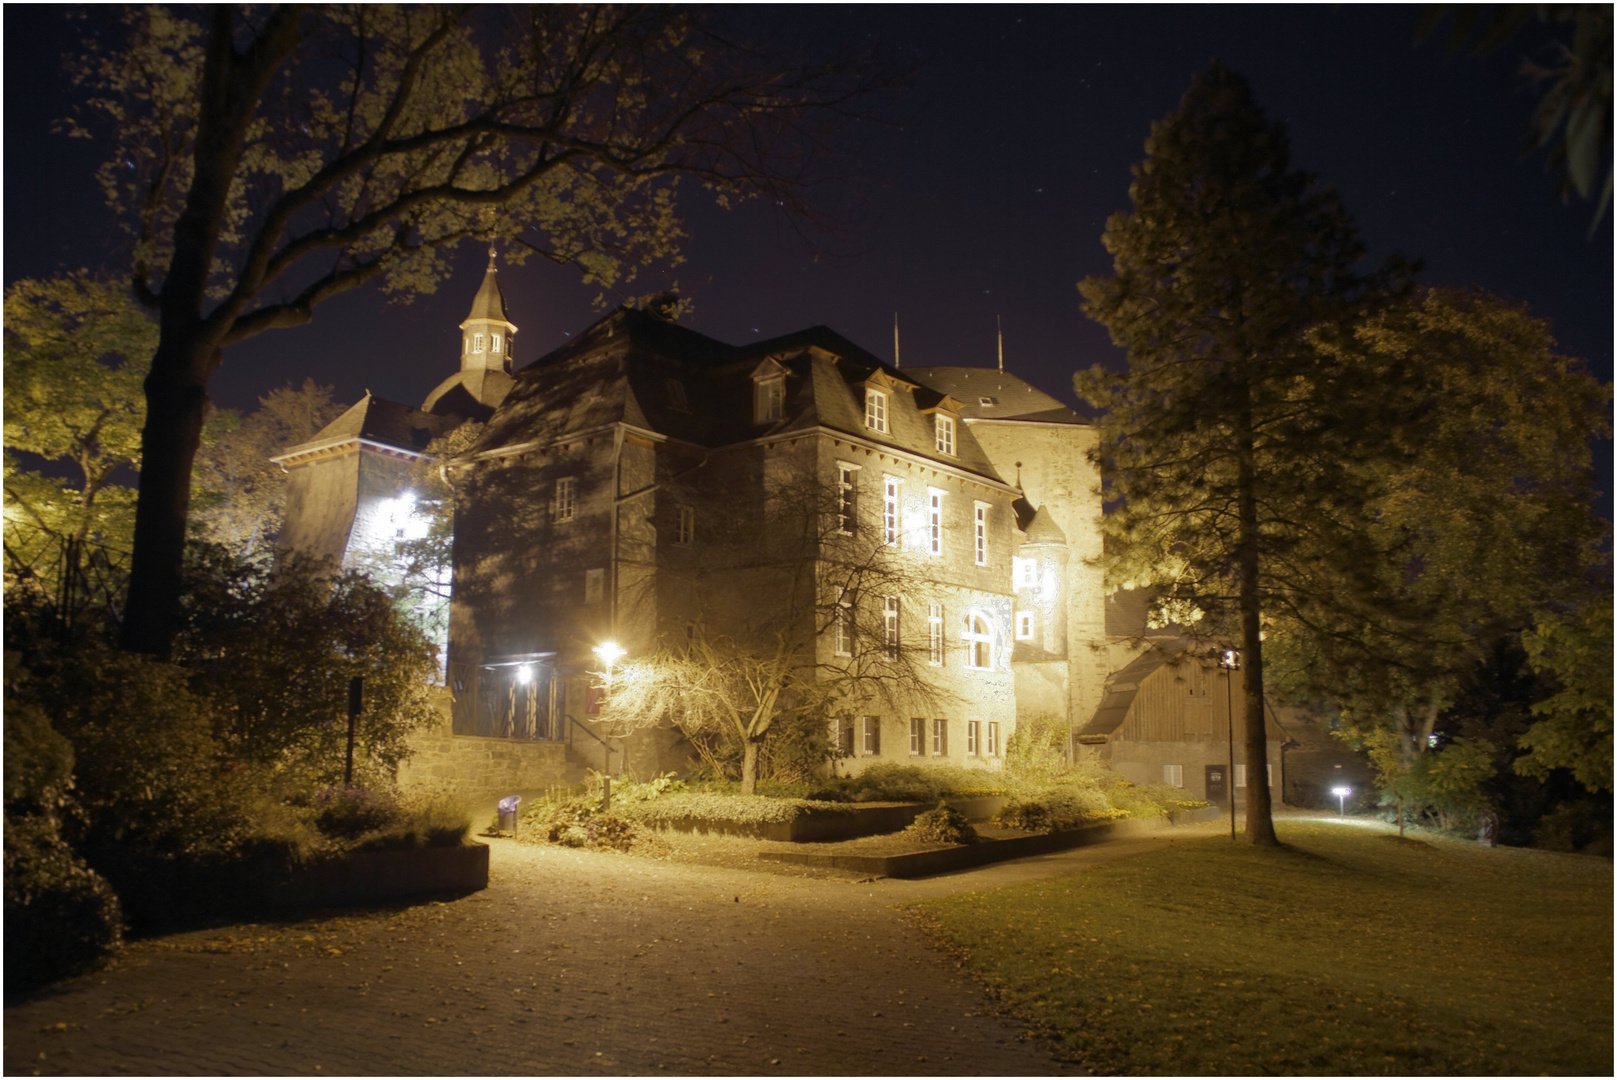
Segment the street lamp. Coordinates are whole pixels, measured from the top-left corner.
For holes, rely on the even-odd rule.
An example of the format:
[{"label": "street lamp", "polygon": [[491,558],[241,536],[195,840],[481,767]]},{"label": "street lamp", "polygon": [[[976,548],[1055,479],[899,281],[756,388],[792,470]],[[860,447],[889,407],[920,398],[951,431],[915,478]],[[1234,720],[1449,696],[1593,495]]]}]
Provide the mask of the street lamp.
[{"label": "street lamp", "polygon": [[606,681],[609,688],[612,677],[612,670],[615,663],[627,654],[616,642],[608,641],[596,647],[592,650],[595,654],[606,666]]},{"label": "street lamp", "polygon": [[[615,641],[607,641],[597,646],[592,650],[605,666],[605,678],[606,688],[610,690],[614,664],[627,654]],[[610,809],[611,790],[609,773],[611,748],[608,743],[603,741],[603,811]],[[610,739],[613,735],[608,731],[605,738]]]},{"label": "street lamp", "polygon": [[1228,785],[1227,789],[1230,813],[1230,830],[1232,842],[1236,837],[1233,731],[1233,704],[1232,673],[1240,669],[1240,655],[1237,649],[1224,649],[1221,654],[1217,665],[1225,672],[1227,699],[1228,773]]},{"label": "street lamp", "polygon": [[1339,801],[1339,816],[1345,816],[1345,798],[1352,794],[1352,788],[1347,786],[1336,786],[1331,789],[1331,793],[1337,797]]}]

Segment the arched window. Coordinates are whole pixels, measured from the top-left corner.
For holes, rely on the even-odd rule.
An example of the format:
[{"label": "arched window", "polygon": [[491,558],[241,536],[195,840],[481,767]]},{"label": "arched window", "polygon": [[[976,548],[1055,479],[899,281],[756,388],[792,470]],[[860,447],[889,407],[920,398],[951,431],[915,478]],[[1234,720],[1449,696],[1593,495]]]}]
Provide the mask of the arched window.
[{"label": "arched window", "polygon": [[994,665],[992,628],[987,618],[978,614],[967,614],[965,622],[964,638],[966,642],[967,666],[976,669],[992,669]]}]

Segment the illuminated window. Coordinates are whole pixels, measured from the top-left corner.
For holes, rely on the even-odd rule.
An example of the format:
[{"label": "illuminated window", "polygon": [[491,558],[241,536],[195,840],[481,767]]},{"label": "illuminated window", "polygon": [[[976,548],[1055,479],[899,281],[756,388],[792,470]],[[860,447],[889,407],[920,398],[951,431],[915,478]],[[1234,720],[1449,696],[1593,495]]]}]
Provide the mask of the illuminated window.
[{"label": "illuminated window", "polygon": [[915,755],[922,755],[925,751],[925,720],[921,718],[911,718],[910,723],[910,754]]},{"label": "illuminated window", "polygon": [[927,538],[928,552],[934,556],[941,556],[943,552],[943,536],[942,509],[944,492],[938,489],[929,489],[927,529]]},{"label": "illuminated window", "polygon": [[497,333],[491,335],[491,352],[497,354],[501,353],[501,335]]},{"label": "illuminated window", "polygon": [[585,604],[595,604],[602,601],[604,592],[604,569],[590,569],[585,572],[584,590],[585,594],[584,600]]},{"label": "illuminated window", "polygon": [[577,477],[564,477],[557,480],[555,491],[555,519],[558,523],[573,521],[576,515],[577,485]]},{"label": "illuminated window", "polygon": [[943,605],[939,603],[930,603],[929,608],[929,663],[936,666],[941,666],[944,662],[944,618]]},{"label": "illuminated window", "polygon": [[997,757],[1000,751],[1000,724],[996,722],[989,722],[987,726],[987,737],[986,756]]},{"label": "illuminated window", "polygon": [[839,464],[838,530],[844,534],[851,535],[857,533],[857,486],[858,466],[846,464]]},{"label": "illuminated window", "polygon": [[473,334],[473,352],[480,353],[484,351],[484,337],[481,333]]},{"label": "illuminated window", "polygon": [[694,508],[689,506],[678,506],[678,519],[675,543],[681,546],[688,546],[694,540]]},{"label": "illuminated window", "polygon": [[1037,560],[1033,558],[1013,557],[1013,587],[1018,589],[1036,586],[1037,568]]},{"label": "illuminated window", "polygon": [[863,721],[863,750],[866,755],[880,755],[880,716],[864,716]]},{"label": "illuminated window", "polygon": [[852,656],[855,629],[854,622],[854,605],[851,597],[845,594],[839,601],[834,616],[834,653],[839,656]]},{"label": "illuminated window", "polygon": [[978,502],[974,508],[974,543],[975,561],[978,566],[985,566],[988,562],[987,523],[989,504]]},{"label": "illuminated window", "polygon": [[901,527],[900,511],[901,481],[897,478],[889,476],[884,479],[883,530],[884,543],[888,546],[899,546]]},{"label": "illuminated window", "polygon": [[979,399],[979,404],[984,407],[990,407],[998,404],[998,398],[991,396],[981,396]]},{"label": "illuminated window", "polygon": [[932,753],[936,756],[946,756],[948,752],[948,722],[943,719],[934,719],[932,725]]},{"label": "illuminated window", "polygon": [[976,721],[968,721],[966,727],[966,755],[975,757],[979,752],[979,737],[980,723]]},{"label": "illuminated window", "polygon": [[1031,640],[1035,637],[1034,625],[1034,613],[1022,611],[1016,614],[1015,632],[1017,640]]},{"label": "illuminated window", "polygon": [[780,420],[783,415],[784,391],[784,379],[779,376],[759,379],[755,382],[754,423],[765,423]]},{"label": "illuminated window", "polygon": [[940,414],[935,416],[935,443],[937,451],[944,454],[953,455],[955,451],[955,421],[951,418]]},{"label": "illuminated window", "polygon": [[1162,768],[1162,782],[1167,785],[1175,787],[1183,787],[1183,766],[1178,764],[1164,764]]},{"label": "illuminated window", "polygon": [[874,431],[884,433],[888,433],[887,395],[883,392],[867,387],[865,400],[866,410],[865,420],[867,427]]},{"label": "illuminated window", "polygon": [[967,662],[968,667],[981,670],[991,669],[994,665],[992,633],[990,623],[982,615],[970,614],[966,616],[964,636],[966,642]]},{"label": "illuminated window", "polygon": [[886,596],[884,602],[883,643],[885,656],[889,659],[897,659],[899,652],[899,628],[900,602],[898,596]]}]

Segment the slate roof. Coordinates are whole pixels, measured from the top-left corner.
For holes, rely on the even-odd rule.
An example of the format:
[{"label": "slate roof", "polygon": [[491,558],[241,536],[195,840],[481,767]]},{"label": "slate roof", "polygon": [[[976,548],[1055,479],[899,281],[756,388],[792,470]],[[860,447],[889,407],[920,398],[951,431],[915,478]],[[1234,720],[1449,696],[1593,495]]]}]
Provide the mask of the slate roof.
[{"label": "slate roof", "polygon": [[1100,703],[1091,719],[1077,732],[1078,736],[1108,736],[1116,732],[1123,724],[1142,685],[1148,677],[1168,663],[1176,661],[1185,650],[1185,642],[1179,641],[1158,644],[1109,677]]},{"label": "slate roof", "polygon": [[316,450],[362,439],[416,452],[422,452],[432,440],[461,423],[461,418],[430,414],[399,403],[373,396],[368,393],[357,403],[307,441],[292,447],[271,459],[277,462]]},{"label": "slate roof", "polygon": [[988,368],[937,366],[902,369],[903,373],[938,391],[949,394],[964,403],[963,416],[972,419],[1005,419],[1074,424],[1087,423],[1077,412],[1013,374]]},{"label": "slate roof", "polygon": [[483,319],[494,319],[508,322],[503,294],[499,288],[493,250],[491,248],[489,264],[484,278],[474,299],[467,321]]},{"label": "slate roof", "polygon": [[1025,534],[1024,543],[1030,544],[1067,545],[1066,534],[1055,521],[1053,516],[1041,505],[1024,529]]},{"label": "slate roof", "polygon": [[[474,452],[552,440],[619,421],[702,446],[723,446],[771,435],[822,427],[952,465],[997,481],[1001,479],[965,424],[957,427],[953,457],[937,453],[934,418],[923,410],[938,404],[940,396],[827,327],[819,326],[744,346],[732,346],[638,309],[620,308],[516,374],[516,385],[495,412]],[[769,426],[753,424],[753,373],[765,358],[778,362],[786,371],[784,418]],[[864,425],[866,382],[878,373],[889,380],[889,433],[874,432]]]}]

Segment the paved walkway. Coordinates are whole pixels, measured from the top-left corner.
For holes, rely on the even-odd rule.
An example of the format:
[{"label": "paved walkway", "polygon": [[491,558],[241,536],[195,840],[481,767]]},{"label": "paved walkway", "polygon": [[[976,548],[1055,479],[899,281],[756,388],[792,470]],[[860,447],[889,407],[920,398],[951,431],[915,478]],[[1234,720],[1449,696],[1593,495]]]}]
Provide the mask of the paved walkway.
[{"label": "paved walkway", "polygon": [[[58,985],[44,996],[5,1010],[5,1074],[839,1074],[1046,1074],[1067,1071],[1011,1022],[995,1016],[984,992],[924,942],[902,904],[912,900],[1062,874],[1171,842],[1163,837],[1141,837],[919,881],[808,879],[494,841],[490,889],[460,900],[290,923],[231,927],[136,943],[115,968]],[[1193,825],[1169,833],[1187,837],[1210,829]]]}]

